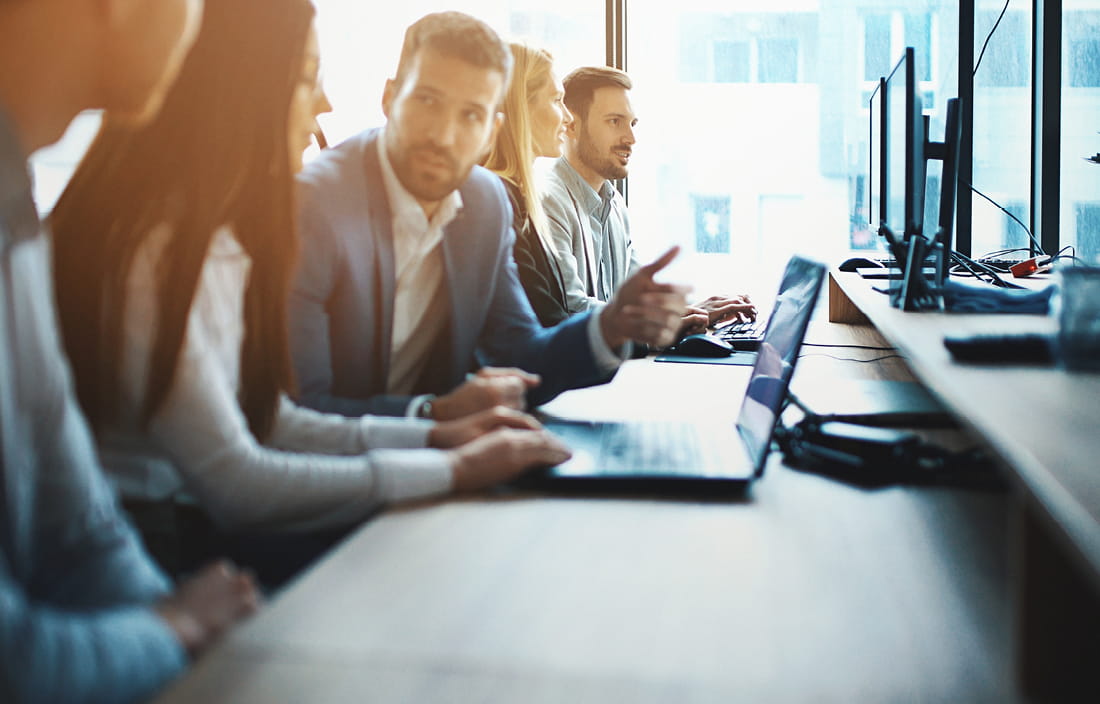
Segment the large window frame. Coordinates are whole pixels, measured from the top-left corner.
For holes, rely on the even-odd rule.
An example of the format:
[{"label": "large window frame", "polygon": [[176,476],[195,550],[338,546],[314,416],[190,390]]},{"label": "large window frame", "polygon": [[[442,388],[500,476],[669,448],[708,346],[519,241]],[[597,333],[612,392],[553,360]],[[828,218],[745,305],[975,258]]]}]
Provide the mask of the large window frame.
[{"label": "large window frame", "polygon": [[[1059,231],[1062,53],[1062,0],[1034,0],[1032,8],[1032,119],[1030,228],[1047,253],[1057,252],[1061,245]],[[959,168],[959,184],[956,196],[957,221],[955,249],[969,256],[972,252],[973,196],[968,186],[973,176],[974,81],[972,71],[960,70],[958,74],[958,92],[962,105],[962,139]],[[626,48],[629,38],[627,23],[629,0],[605,0],[607,23],[606,61],[608,65],[626,70]],[[959,0],[958,66],[974,66],[974,57],[976,0]],[[628,179],[617,184],[625,197],[629,198]]]}]

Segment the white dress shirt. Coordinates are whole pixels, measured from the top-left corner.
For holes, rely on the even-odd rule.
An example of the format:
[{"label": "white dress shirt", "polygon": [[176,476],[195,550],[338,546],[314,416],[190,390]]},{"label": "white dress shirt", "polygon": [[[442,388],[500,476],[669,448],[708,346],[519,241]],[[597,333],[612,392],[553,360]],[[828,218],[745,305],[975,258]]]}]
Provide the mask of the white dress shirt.
[{"label": "white dress shirt", "polygon": [[383,181],[391,211],[395,264],[395,285],[392,338],[387,394],[406,395],[411,393],[429,357],[430,350],[444,330],[449,316],[449,306],[438,304],[443,299],[444,267],[441,243],[445,227],[454,220],[462,206],[461,196],[457,190],[447,195],[431,219],[427,218],[421,206],[399,181],[388,158],[384,135],[377,140]]},{"label": "white dress shirt", "polygon": [[[409,394],[427,362],[431,346],[436,343],[448,319],[449,306],[441,304],[445,272],[441,245],[445,227],[454,220],[463,204],[460,193],[456,190],[447,195],[431,219],[426,217],[420,205],[399,181],[386,152],[384,127],[377,143],[384,185],[391,212],[395,259],[395,290],[391,356],[387,392],[393,394]],[[617,353],[608,346],[599,327],[599,314],[593,314],[587,327],[590,344],[599,367],[606,372],[614,371],[631,354],[632,345],[629,341]],[[406,415],[412,418],[429,395],[414,396],[407,408]]]},{"label": "white dress shirt", "polygon": [[282,397],[271,437],[262,445],[252,434],[238,402],[240,349],[243,339],[243,301],[251,262],[228,227],[216,233],[202,269],[171,391],[143,433],[138,418],[156,326],[156,267],[169,233],[166,226],[157,227],[137,253],[129,278],[125,327],[124,418],[100,438],[104,464],[124,495],[145,499],[194,498],[220,524],[228,528],[303,530],[346,525],[366,517],[379,503],[447,492],[451,486],[451,467],[443,451],[424,449],[431,423],[412,420],[374,417],[348,418],[305,410]]}]

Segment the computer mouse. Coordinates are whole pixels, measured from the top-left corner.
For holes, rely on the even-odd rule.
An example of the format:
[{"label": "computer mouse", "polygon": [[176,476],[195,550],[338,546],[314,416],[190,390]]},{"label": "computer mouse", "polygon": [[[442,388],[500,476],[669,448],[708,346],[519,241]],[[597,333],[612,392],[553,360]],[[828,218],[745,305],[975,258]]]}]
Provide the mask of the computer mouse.
[{"label": "computer mouse", "polygon": [[676,345],[668,350],[669,353],[682,356],[701,357],[727,357],[734,353],[734,347],[718,337],[704,333],[700,333],[686,336]]},{"label": "computer mouse", "polygon": [[884,268],[883,264],[877,261],[863,257],[854,257],[846,260],[839,265],[838,269],[843,272],[854,272],[858,269],[863,268],[871,268],[875,267]]}]

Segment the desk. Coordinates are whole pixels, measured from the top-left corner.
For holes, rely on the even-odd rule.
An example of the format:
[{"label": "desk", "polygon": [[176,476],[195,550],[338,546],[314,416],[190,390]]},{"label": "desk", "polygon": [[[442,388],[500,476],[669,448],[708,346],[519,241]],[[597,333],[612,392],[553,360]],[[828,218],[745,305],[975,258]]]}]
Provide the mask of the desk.
[{"label": "desk", "polygon": [[[1052,679],[1091,677],[1090,691],[1097,693],[1095,678],[1090,672],[1100,660],[1100,622],[1096,601],[1100,590],[1100,374],[1071,373],[1055,368],[997,365],[955,365],[941,342],[945,335],[991,332],[1054,332],[1055,320],[1041,316],[908,313],[889,307],[888,300],[855,274],[832,273],[829,285],[830,319],[836,322],[870,322],[907,358],[914,373],[949,406],[954,415],[985,439],[1009,470],[1026,502],[1023,515],[1024,577],[1020,597],[1020,659],[1024,677],[1031,688],[1044,692]],[[1079,681],[1073,688],[1088,686]]]},{"label": "desk", "polygon": [[[157,702],[289,702],[1021,702],[1012,668],[1010,527],[1017,511],[1011,495],[931,488],[866,491],[786,468],[774,454],[764,476],[744,502],[673,501],[650,497],[586,499],[497,492],[460,499],[394,508],[367,524],[253,619],[232,633]],[[578,408],[596,415],[660,418],[702,412],[735,415],[748,368],[665,364],[630,361],[609,386],[568,393],[551,408],[565,415]],[[874,329],[816,322],[810,328],[812,341],[883,344]],[[868,366],[815,355],[802,360],[794,378],[824,373],[865,375]],[[728,388],[730,402],[703,401]],[[861,351],[844,349],[835,356],[858,357]]]}]

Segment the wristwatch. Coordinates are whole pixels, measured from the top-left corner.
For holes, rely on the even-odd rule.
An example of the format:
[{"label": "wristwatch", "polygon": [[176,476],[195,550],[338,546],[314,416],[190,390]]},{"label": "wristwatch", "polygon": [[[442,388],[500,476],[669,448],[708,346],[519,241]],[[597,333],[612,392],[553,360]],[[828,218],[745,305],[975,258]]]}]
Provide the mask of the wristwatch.
[{"label": "wristwatch", "polygon": [[437,398],[433,395],[430,395],[421,402],[417,408],[416,415],[418,418],[433,419],[433,401]]}]

